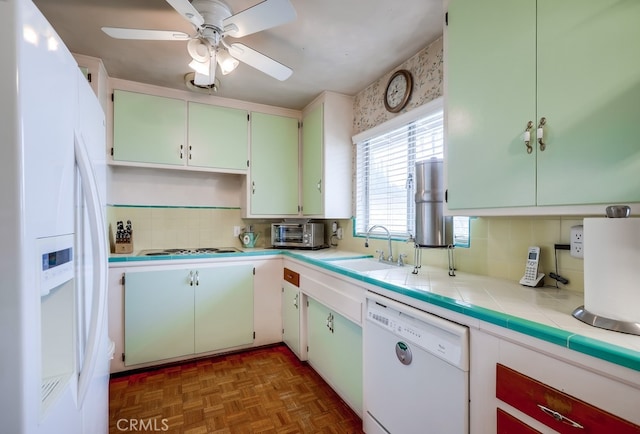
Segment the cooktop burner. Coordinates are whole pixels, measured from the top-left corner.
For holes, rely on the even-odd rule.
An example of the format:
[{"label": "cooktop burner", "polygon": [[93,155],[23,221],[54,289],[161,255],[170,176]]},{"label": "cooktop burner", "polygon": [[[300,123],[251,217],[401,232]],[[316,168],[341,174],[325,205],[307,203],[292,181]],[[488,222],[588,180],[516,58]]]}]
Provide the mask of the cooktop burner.
[{"label": "cooktop burner", "polygon": [[241,253],[241,250],[234,247],[202,247],[198,248],[182,248],[160,249],[156,249],[144,250],[139,253],[138,256],[172,256],[195,255],[211,254],[230,253]]}]

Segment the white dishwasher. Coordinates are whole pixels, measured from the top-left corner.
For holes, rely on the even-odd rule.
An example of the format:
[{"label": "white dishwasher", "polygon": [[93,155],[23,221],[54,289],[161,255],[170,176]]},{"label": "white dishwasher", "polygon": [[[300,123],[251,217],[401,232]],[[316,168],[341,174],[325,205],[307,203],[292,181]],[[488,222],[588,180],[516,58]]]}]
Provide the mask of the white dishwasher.
[{"label": "white dishwasher", "polygon": [[367,316],[364,331],[364,429],[366,433],[417,434],[465,434],[469,432],[469,335],[467,327],[369,292],[367,299]]}]

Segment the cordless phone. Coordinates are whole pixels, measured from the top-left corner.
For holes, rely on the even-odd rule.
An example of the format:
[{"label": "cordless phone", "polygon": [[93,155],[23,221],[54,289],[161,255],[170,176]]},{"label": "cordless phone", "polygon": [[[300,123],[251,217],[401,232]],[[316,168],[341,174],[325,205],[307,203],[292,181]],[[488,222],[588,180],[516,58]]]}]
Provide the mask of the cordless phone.
[{"label": "cordless phone", "polygon": [[525,268],[525,273],[519,283],[522,285],[529,286],[533,287],[542,286],[543,282],[544,274],[538,272],[539,259],[540,253],[540,248],[536,246],[528,248],[527,260]]}]

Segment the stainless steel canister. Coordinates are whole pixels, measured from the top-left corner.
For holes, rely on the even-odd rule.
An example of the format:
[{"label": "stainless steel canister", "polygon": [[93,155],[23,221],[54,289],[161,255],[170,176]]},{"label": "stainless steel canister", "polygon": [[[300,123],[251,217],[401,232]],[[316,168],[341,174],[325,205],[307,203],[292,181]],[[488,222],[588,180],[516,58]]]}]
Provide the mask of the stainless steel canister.
[{"label": "stainless steel canister", "polygon": [[423,247],[443,247],[453,243],[453,218],[450,216],[444,217],[444,187],[443,160],[433,159],[416,162],[415,169],[415,198],[416,220],[416,244]]}]

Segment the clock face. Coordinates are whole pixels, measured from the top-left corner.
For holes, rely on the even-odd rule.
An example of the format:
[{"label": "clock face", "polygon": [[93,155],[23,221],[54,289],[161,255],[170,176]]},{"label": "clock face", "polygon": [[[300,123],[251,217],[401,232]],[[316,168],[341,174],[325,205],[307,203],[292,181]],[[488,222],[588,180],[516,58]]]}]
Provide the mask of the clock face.
[{"label": "clock face", "polygon": [[406,105],[411,91],[412,82],[411,81],[411,76],[409,72],[405,70],[395,72],[390,80],[386,89],[385,98],[385,106],[389,112],[398,112]]}]

